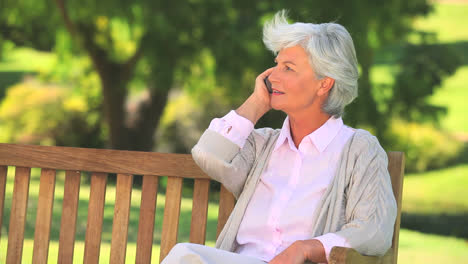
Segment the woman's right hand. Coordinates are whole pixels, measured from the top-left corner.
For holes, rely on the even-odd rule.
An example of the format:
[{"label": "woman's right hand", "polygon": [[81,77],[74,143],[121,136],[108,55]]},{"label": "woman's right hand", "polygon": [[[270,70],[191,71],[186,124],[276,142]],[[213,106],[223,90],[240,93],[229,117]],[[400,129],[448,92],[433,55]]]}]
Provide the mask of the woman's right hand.
[{"label": "woman's right hand", "polygon": [[267,112],[271,109],[270,99],[271,101],[271,95],[268,91],[264,81],[265,78],[270,75],[274,68],[270,68],[258,75],[255,81],[255,87],[253,92],[249,98],[236,110],[236,113],[250,120],[254,124]]},{"label": "woman's right hand", "polygon": [[271,109],[271,104],[270,102],[271,98],[271,94],[269,93],[264,81],[266,77],[270,75],[274,68],[270,68],[265,71],[259,75],[256,78],[254,91],[252,95],[255,96],[257,102],[259,107],[262,107],[263,109],[267,109],[267,111]]}]

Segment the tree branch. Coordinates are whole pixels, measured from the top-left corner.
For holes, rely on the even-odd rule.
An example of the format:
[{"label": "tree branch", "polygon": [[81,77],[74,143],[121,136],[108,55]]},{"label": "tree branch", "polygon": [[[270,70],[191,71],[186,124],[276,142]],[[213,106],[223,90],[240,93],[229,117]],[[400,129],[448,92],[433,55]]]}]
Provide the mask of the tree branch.
[{"label": "tree branch", "polygon": [[70,33],[72,36],[76,37],[77,31],[75,26],[73,22],[70,18],[65,5],[65,0],[56,0],[56,3],[62,16],[65,23],[67,29]]}]

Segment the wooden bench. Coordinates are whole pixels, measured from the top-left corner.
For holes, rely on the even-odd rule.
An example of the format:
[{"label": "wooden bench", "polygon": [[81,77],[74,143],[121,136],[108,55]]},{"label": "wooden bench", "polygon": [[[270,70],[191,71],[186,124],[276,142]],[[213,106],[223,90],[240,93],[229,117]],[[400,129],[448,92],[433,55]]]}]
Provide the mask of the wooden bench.
[{"label": "wooden bench", "polygon": [[[41,168],[40,182],[34,238],[33,263],[47,263],[55,188],[56,170],[65,170],[65,178],[58,253],[58,263],[73,263],[77,216],[81,176],[81,172],[91,172],[90,191],[83,263],[98,263],[99,259],[107,178],[109,173],[117,174],[115,201],[110,254],[110,263],[125,263],[133,177],[142,174],[141,199],[136,247],[136,263],[151,263],[157,194],[159,179],[164,176],[168,176],[164,211],[160,250],[160,262],[177,242],[183,178],[194,178],[193,202],[189,242],[205,244],[210,180],[198,167],[189,155],[79,148],[34,146],[10,144],[0,144],[0,228],[2,223],[4,209],[7,171],[9,165],[15,167],[14,187],[12,197],[6,263],[21,263],[23,247],[31,168]],[[401,152],[389,152],[389,169],[392,176],[393,189],[398,202],[398,215],[393,242],[393,246],[386,256],[378,258],[362,256],[352,249],[336,248],[332,249],[332,263],[396,263],[397,254],[404,158]],[[217,236],[225,224],[235,203],[235,199],[225,188],[221,187],[217,228]]]}]

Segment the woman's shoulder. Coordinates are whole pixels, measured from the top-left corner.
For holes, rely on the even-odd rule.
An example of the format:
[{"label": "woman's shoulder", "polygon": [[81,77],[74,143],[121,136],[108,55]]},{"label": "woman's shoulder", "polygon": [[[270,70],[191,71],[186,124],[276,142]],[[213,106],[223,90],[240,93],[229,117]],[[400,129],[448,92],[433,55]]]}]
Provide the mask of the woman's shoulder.
[{"label": "woman's shoulder", "polygon": [[349,151],[359,155],[367,153],[371,155],[375,155],[375,152],[381,153],[385,153],[385,152],[376,136],[372,135],[369,131],[362,129],[354,129],[354,134],[351,138],[349,144]]}]

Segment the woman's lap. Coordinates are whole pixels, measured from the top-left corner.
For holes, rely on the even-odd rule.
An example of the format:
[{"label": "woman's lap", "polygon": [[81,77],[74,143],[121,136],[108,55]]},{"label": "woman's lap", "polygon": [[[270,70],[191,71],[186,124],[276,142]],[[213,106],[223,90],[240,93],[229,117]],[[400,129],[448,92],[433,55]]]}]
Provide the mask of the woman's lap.
[{"label": "woman's lap", "polygon": [[172,249],[163,261],[162,264],[235,264],[239,263],[252,264],[265,264],[266,262],[260,260],[255,258],[234,253],[210,247],[197,244],[185,243],[179,243]]}]

